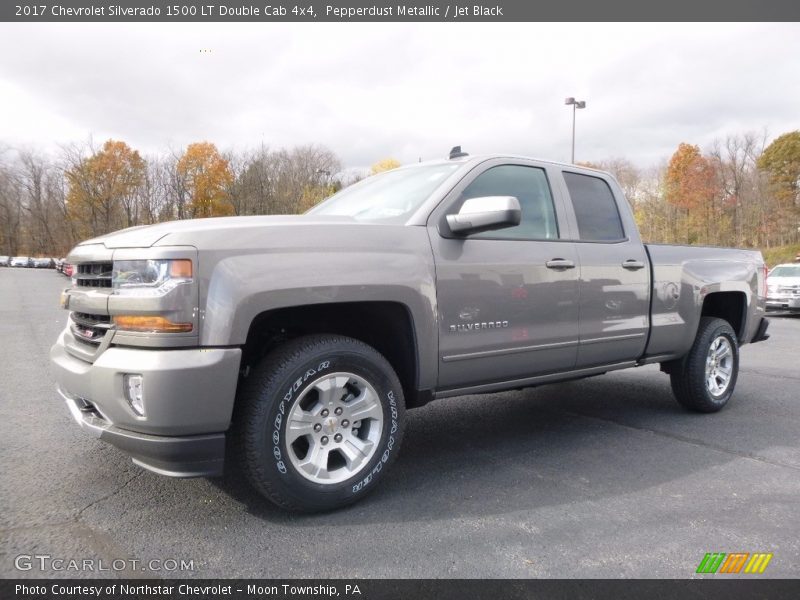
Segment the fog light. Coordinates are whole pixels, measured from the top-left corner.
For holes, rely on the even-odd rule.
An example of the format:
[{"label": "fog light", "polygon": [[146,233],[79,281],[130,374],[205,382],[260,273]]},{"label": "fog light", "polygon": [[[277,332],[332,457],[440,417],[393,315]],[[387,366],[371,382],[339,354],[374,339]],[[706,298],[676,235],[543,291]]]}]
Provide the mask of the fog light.
[{"label": "fog light", "polygon": [[135,413],[140,416],[144,416],[143,395],[143,379],[142,375],[134,374],[125,374],[123,380],[123,386],[126,399]]}]

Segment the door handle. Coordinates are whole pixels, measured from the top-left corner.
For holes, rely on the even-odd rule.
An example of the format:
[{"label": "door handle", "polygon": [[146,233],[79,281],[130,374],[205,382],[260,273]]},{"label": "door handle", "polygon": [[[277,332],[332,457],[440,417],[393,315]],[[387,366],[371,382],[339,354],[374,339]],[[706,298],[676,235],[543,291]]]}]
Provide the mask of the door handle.
[{"label": "door handle", "polygon": [[575,266],[574,262],[566,259],[556,258],[557,259],[552,259],[546,262],[546,267],[552,269],[560,270],[574,268]]},{"label": "door handle", "polygon": [[645,267],[645,262],[633,259],[628,259],[622,263],[622,267],[629,270],[637,270],[641,269]]}]

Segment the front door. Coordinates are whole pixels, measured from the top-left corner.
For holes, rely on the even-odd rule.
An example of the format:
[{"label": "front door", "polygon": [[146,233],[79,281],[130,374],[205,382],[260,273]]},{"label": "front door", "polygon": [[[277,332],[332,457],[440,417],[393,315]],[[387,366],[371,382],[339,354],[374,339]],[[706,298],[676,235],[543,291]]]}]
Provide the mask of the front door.
[{"label": "front door", "polygon": [[[576,361],[578,337],[578,259],[574,243],[561,240],[560,225],[565,222],[564,208],[553,199],[546,169],[524,161],[513,163],[495,160],[487,162],[471,173],[453,191],[428,225],[436,265],[439,339],[439,389],[444,389],[519,379],[573,367]],[[456,213],[466,199],[486,196],[516,196],[523,210],[519,226],[462,237],[450,233],[444,215]]]}]

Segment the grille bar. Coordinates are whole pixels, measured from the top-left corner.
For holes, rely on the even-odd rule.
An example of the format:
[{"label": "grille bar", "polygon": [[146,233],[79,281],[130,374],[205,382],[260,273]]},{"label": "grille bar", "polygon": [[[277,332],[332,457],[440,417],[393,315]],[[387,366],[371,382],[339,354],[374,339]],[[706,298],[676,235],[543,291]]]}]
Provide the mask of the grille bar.
[{"label": "grille bar", "polygon": [[96,328],[107,329],[111,327],[111,317],[107,315],[97,315],[77,312],[73,312],[71,316],[76,323],[85,327],[92,327]]},{"label": "grille bar", "polygon": [[91,263],[82,263],[77,265],[77,270],[74,275],[77,287],[91,287],[110,288],[112,285],[112,280],[113,262],[93,262]]},{"label": "grille bar", "polygon": [[111,317],[106,315],[98,315],[74,312],[71,315],[71,328],[73,335],[85,342],[97,345],[99,345],[108,330],[112,328]]}]

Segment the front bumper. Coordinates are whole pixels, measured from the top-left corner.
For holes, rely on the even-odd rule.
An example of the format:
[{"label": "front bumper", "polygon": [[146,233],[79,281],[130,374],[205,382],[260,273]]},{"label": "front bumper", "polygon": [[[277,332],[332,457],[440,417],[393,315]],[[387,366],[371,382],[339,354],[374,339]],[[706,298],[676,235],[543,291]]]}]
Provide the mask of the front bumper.
[{"label": "front bumper", "polygon": [[129,454],[135,464],[162,475],[177,477],[209,477],[222,475],[224,466],[225,444],[225,433],[174,437],[149,435],[121,429],[113,425],[100,414],[93,404],[72,396],[59,388],[58,393],[66,403],[73,417],[82,428],[92,435],[115,446]]},{"label": "front bumper", "polygon": [[[98,437],[129,453],[136,464],[162,474],[180,477],[220,475],[224,461],[225,433],[230,424],[241,357],[241,348],[231,348],[158,350],[111,347],[99,354],[93,363],[77,357],[64,340],[71,334],[66,330],[51,349],[51,357],[58,385],[58,392],[81,427]],[[125,374],[137,374],[143,376],[144,416],[136,415],[124,396],[123,379]]]}]

